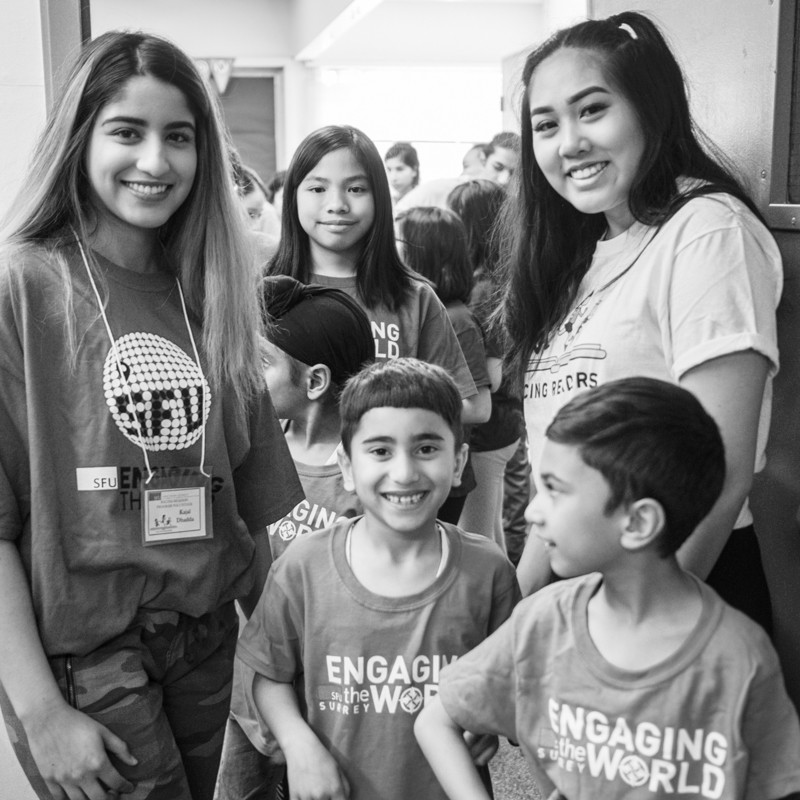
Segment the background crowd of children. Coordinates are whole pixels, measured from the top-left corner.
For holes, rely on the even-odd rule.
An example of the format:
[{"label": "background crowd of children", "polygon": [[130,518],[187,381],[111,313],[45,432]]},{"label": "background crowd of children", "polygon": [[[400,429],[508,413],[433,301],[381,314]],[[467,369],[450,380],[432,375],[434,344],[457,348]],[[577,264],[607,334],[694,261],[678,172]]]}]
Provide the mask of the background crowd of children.
[{"label": "background crowd of children", "polygon": [[[530,53],[523,71],[522,129],[471,147],[456,178],[424,181],[414,146],[399,141],[382,157],[366,134],[344,124],[313,131],[298,147],[287,170],[266,183],[232,153],[219,112],[190,58],[155,35],[109,32],[88,45],[75,64],[34,156],[26,189],[3,224],[0,275],[0,599],[0,706],[19,761],[39,798],[388,800],[491,798],[488,764],[502,736],[520,746],[543,798],[697,797],[772,800],[800,797],[800,730],[770,638],[770,601],[746,498],[768,434],[771,381],[779,365],[774,318],[782,282],[779,251],[750,199],[723,161],[702,148],[689,113],[683,76],[659,30],[645,15],[628,12],[564,29]],[[522,507],[532,534],[514,528]]]}]

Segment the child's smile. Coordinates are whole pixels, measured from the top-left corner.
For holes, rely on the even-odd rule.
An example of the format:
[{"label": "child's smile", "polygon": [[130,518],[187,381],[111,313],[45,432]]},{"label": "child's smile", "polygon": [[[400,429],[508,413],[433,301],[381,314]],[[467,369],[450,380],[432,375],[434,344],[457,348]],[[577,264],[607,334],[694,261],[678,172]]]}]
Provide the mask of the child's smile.
[{"label": "child's smile", "polygon": [[456,451],[453,432],[441,416],[425,409],[380,407],[369,410],[362,416],[351,442],[349,458],[344,457],[342,465],[346,488],[354,488],[364,507],[368,527],[378,526],[393,532],[425,535],[434,533],[436,515],[454,483],[460,479],[465,454],[463,448]]},{"label": "child's smile", "polygon": [[390,492],[382,494],[389,502],[404,506],[412,506],[418,504],[427,496],[427,492],[399,493],[401,492]]}]

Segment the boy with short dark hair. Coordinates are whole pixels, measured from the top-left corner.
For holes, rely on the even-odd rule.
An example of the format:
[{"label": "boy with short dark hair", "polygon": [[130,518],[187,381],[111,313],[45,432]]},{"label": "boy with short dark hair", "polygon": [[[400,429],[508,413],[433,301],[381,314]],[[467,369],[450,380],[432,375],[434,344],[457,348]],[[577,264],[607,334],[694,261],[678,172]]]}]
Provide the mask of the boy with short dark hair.
[{"label": "boy with short dark hair", "polygon": [[258,606],[240,639],[237,657],[256,672],[252,691],[259,713],[284,752],[292,796],[395,800],[444,798],[444,794],[413,739],[413,721],[421,706],[436,694],[440,669],[479,643],[506,619],[520,596],[512,566],[492,542],[436,520],[437,510],[460,475],[466,453],[461,430],[461,401],[453,380],[440,368],[408,357],[371,365],[349,381],[340,400],[345,487],[356,491],[365,514],[297,542],[275,563]]},{"label": "boy with short dark hair", "polygon": [[421,746],[451,799],[487,798],[461,744],[461,729],[504,735],[519,741],[544,796],[578,799],[692,797],[767,800],[797,796],[800,791],[800,730],[796,713],[786,693],[776,653],[762,628],[723,602],[713,590],[681,568],[674,553],[716,502],[724,477],[724,449],[715,423],[692,394],[677,386],[643,377],[611,382],[574,398],[558,413],[549,428],[540,468],[539,492],[526,512],[558,575],[568,578],[527,598],[498,632],[442,674],[439,696],[419,718],[415,729]]}]

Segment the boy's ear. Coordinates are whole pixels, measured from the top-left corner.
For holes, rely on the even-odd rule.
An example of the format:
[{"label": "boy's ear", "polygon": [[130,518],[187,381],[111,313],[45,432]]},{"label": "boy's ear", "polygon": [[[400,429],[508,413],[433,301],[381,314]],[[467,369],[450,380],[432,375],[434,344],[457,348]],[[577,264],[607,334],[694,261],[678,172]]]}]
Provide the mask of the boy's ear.
[{"label": "boy's ear", "polygon": [[330,368],[324,364],[316,364],[308,368],[306,375],[306,385],[307,395],[310,400],[316,400],[322,397],[327,392],[331,385],[332,381]]},{"label": "boy's ear", "polygon": [[346,491],[351,492],[355,492],[351,462],[349,457],[342,446],[337,448],[337,460],[343,476],[343,486]]},{"label": "boy's ear", "polygon": [[666,517],[663,507],[660,502],[652,498],[642,498],[629,505],[623,521],[623,528],[620,543],[626,550],[637,551],[649,546],[665,529]]},{"label": "boy's ear", "polygon": [[456,449],[455,459],[454,476],[452,486],[457,487],[461,485],[461,479],[467,460],[469,448],[468,444],[464,443],[460,447]]}]

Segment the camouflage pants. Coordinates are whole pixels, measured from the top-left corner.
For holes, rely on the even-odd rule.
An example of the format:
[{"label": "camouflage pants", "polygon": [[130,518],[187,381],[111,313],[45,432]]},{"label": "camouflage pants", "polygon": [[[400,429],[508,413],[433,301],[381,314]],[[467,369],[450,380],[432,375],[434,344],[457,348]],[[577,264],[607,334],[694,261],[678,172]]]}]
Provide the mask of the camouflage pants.
[{"label": "camouflage pants", "polygon": [[[131,768],[112,757],[115,768],[135,786],[134,793],[123,796],[128,800],[212,800],[230,699],[233,660],[238,625],[233,603],[197,619],[171,611],[142,612],[128,631],[86,656],[62,656],[50,658],[50,665],[66,700],[73,706],[104,725],[126,742],[139,764]],[[33,761],[22,727],[3,693],[0,701],[11,741],[23,769],[38,796],[49,800],[50,794]]]}]

